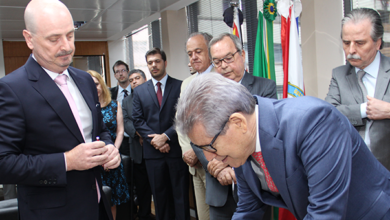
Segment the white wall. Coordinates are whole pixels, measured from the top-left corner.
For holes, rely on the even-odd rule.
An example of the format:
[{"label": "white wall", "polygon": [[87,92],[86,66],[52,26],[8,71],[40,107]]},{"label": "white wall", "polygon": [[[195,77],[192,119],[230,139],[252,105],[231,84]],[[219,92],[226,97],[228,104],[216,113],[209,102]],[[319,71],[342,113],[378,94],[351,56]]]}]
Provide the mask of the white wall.
[{"label": "white wall", "polygon": [[187,39],[188,35],[188,28],[186,18],[185,8],[175,11],[165,11],[161,13],[161,17],[162,45],[163,49],[166,53],[167,57],[167,73],[171,76],[178,79],[183,80],[190,76],[188,65],[188,61],[187,56],[185,50],[185,43]]},{"label": "white wall", "polygon": [[114,71],[113,73],[112,67],[117,60],[121,60],[127,63],[128,58],[128,54],[126,54],[126,42],[125,38],[121,38],[121,39],[114,41],[109,41],[108,43],[109,57],[109,70],[110,70],[108,74],[110,75],[111,87],[113,87],[117,85],[117,81],[114,76]]},{"label": "white wall", "polygon": [[0,78],[4,77],[5,75],[4,57],[3,48],[3,44],[1,40],[0,45]]},{"label": "white wall", "polygon": [[324,100],[328,91],[331,77],[332,69],[345,63],[340,36],[341,26],[341,20],[343,17],[343,4],[342,0],[302,0],[301,30],[302,32],[301,40],[302,48],[303,70],[306,95],[314,96]]}]

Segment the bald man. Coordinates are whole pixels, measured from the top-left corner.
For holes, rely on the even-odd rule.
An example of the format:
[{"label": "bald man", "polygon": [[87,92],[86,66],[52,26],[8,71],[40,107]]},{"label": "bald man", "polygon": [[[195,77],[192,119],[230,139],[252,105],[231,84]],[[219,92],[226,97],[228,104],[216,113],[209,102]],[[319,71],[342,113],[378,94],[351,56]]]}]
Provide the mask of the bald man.
[{"label": "bald man", "polygon": [[120,163],[120,157],[118,151],[114,146],[102,120],[101,111],[95,84],[89,74],[83,71],[69,67],[74,53],[74,29],[72,16],[64,4],[59,1],[53,1],[33,0],[27,6],[25,12],[25,20],[26,28],[23,32],[27,45],[33,51],[25,65],[0,80],[0,183],[11,184],[18,184],[18,195],[19,215],[21,220],[50,219],[62,220],[75,219],[91,220],[102,219],[112,219],[109,204],[103,193],[99,166],[108,169],[116,168]]}]

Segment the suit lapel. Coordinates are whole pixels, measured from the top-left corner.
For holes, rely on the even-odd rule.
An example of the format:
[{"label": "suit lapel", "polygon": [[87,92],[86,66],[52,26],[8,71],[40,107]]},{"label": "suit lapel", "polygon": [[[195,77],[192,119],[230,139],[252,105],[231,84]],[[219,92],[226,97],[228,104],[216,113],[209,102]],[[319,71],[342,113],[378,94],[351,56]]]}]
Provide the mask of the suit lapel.
[{"label": "suit lapel", "polygon": [[159,109],[160,108],[159,105],[157,98],[156,92],[154,87],[153,82],[154,81],[150,80],[146,83],[148,83],[147,85],[147,89],[153,101],[156,105]]},{"label": "suit lapel", "polygon": [[351,94],[352,94],[357,104],[358,103],[363,103],[364,101],[363,94],[360,87],[359,86],[358,80],[355,72],[355,68],[350,65],[350,69],[346,76],[346,79],[348,83],[351,90]]},{"label": "suit lapel", "polygon": [[162,101],[161,108],[160,108],[161,110],[164,106],[164,104],[165,104],[170,92],[172,87],[171,80],[172,80],[170,76],[168,74],[168,76],[165,87]]},{"label": "suit lapel", "polygon": [[[286,180],[285,159],[285,154],[283,146],[283,142],[275,137],[279,129],[278,121],[275,112],[273,111],[274,107],[271,101],[267,99],[263,99],[258,97],[259,109],[259,115],[258,113],[260,143],[264,161],[269,172],[275,184],[287,207],[295,212],[290,195],[288,189]],[[296,213],[293,213],[296,217]]]},{"label": "suit lapel", "polygon": [[389,77],[390,63],[389,58],[386,57],[382,54],[381,53],[380,60],[380,65],[378,74],[376,82],[375,91],[374,97],[380,100],[383,100],[384,95],[389,85]]},{"label": "suit lapel", "polygon": [[249,74],[249,73],[245,71],[244,77],[243,78],[241,82],[242,85],[247,88],[250,93],[252,91],[252,87],[253,81],[254,80],[253,76]]},{"label": "suit lapel", "polygon": [[[92,118],[93,128],[95,128],[95,125],[98,125],[97,118],[96,104],[92,95],[91,88],[85,85],[88,85],[87,82],[83,82],[86,81],[78,75],[75,71],[69,68],[68,67],[68,71],[76,85],[84,99],[87,105],[91,112]],[[93,129],[92,134],[94,134],[94,130]]]},{"label": "suit lapel", "polygon": [[57,114],[71,133],[81,142],[84,142],[83,138],[77,124],[66,98],[65,97],[60,89],[52,79],[32,57],[30,57],[26,64],[26,70],[28,74],[28,78],[32,83],[33,88],[39,92]]}]

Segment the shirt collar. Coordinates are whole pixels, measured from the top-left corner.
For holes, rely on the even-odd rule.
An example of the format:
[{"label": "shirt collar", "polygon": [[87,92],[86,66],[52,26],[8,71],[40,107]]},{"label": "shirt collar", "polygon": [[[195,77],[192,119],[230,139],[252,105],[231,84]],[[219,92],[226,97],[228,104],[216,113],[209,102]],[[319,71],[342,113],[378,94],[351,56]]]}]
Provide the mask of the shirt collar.
[{"label": "shirt collar", "polygon": [[214,66],[213,65],[212,63],[205,71],[201,73],[198,72],[195,74],[199,75],[209,73]]},{"label": "shirt collar", "polygon": [[256,103],[255,108],[256,124],[256,147],[255,152],[261,152],[260,139],[258,129],[259,129],[258,125],[259,127],[258,122],[259,124],[258,119],[258,106]]},{"label": "shirt collar", "polygon": [[[54,72],[47,69],[42,66],[41,66],[45,71],[52,79],[53,80],[60,74],[55,72]],[[68,70],[68,69],[66,69],[61,73],[68,76],[67,80],[71,79],[70,78],[70,76]],[[34,55],[35,54],[32,54],[32,58],[36,61],[37,61]]]},{"label": "shirt collar", "polygon": [[[364,70],[364,71],[376,79],[379,71],[380,63],[380,52],[378,51],[375,57],[375,58],[372,63],[367,66]],[[360,69],[359,68],[355,67],[356,74]]]},{"label": "shirt collar", "polygon": [[[118,86],[118,94],[120,94],[124,89],[119,85]],[[129,84],[126,88],[126,89],[129,93],[130,95],[131,89],[131,85]]]},{"label": "shirt collar", "polygon": [[168,74],[167,74],[159,81],[158,81],[152,77],[152,81],[154,86],[156,86],[157,82],[160,82],[164,87],[166,85],[167,77],[168,79]]},{"label": "shirt collar", "polygon": [[241,79],[238,83],[241,84],[244,77],[246,73],[245,74],[245,70],[244,73]]}]

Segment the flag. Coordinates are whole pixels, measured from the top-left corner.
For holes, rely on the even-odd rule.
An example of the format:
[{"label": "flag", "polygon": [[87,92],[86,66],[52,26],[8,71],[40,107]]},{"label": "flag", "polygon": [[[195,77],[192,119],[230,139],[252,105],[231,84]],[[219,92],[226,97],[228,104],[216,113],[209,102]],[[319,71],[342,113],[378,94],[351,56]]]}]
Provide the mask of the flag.
[{"label": "flag", "polygon": [[274,53],[273,32],[273,22],[277,16],[276,11],[276,4],[274,0],[265,0],[263,7],[263,12],[259,11],[257,32],[255,50],[253,70],[253,75],[274,80],[276,80],[275,75]]},{"label": "flag", "polygon": [[234,7],[233,21],[232,34],[236,36],[242,41],[241,30],[240,22],[239,21],[239,17],[238,8],[236,7]]},{"label": "flag", "polygon": [[282,16],[281,39],[282,46],[283,60],[284,83],[283,84],[283,98],[305,96],[303,77],[302,64],[302,55],[301,48],[299,44],[298,21],[302,8],[301,1],[294,1],[294,3],[290,5],[290,0],[281,0],[278,8],[279,12]]}]

